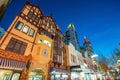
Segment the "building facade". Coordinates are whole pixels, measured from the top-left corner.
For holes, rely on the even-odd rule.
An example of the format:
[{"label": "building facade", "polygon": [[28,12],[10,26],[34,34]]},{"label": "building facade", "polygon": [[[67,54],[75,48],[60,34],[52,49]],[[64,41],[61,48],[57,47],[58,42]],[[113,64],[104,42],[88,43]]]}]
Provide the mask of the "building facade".
[{"label": "building facade", "polygon": [[93,50],[90,40],[85,37],[84,38],[83,43],[83,47],[81,47],[82,55],[84,56],[84,60],[86,67],[85,71],[84,71],[87,79],[89,80],[92,79],[94,80],[97,79],[96,73],[95,72],[96,70],[95,69],[94,62],[91,57],[92,57],[94,53]]},{"label": "building facade", "polygon": [[82,76],[82,73],[81,75],[83,67],[80,66],[84,66],[84,63],[82,55],[80,51],[80,48],[77,36],[77,33],[76,33],[74,25],[70,23],[68,26],[68,27],[65,33],[65,42],[68,47],[69,59],[69,64],[71,68],[71,80],[78,79],[78,80],[83,78],[85,76]]},{"label": "building facade", "polygon": [[64,37],[60,30],[59,26],[57,25],[51,16],[45,16],[40,9],[39,6],[34,5],[28,2],[27,1],[25,5],[20,12],[15,18],[5,34],[2,38],[0,42],[0,48],[7,51],[13,52],[18,55],[27,56],[31,55],[32,58],[27,62],[28,64],[26,70],[26,75],[24,75],[20,74],[20,80],[37,80],[35,79],[44,80],[51,80],[55,79],[57,80],[61,79],[65,80],[69,79],[70,73],[70,68],[68,63],[67,56],[68,56],[66,46],[64,43]]},{"label": "building facade", "polygon": [[83,46],[88,55],[88,56],[90,59],[93,54],[94,54],[92,46],[90,40],[85,37],[84,36],[83,45]]}]

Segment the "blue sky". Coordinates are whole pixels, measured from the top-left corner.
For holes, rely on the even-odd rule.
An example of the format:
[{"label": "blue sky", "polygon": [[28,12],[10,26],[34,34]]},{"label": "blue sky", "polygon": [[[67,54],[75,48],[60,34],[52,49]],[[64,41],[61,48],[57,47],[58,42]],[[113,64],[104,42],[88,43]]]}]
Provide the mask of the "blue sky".
[{"label": "blue sky", "polygon": [[[116,47],[117,49],[118,44],[120,41],[120,4],[120,0],[29,0],[33,3],[39,5],[42,11],[45,15],[51,15],[52,13],[52,16],[56,22],[60,27],[63,33],[64,33],[69,23],[72,22],[75,26],[78,36],[80,45],[82,46],[83,37],[86,36],[90,39],[95,53],[100,53],[106,56],[112,52]],[[25,3],[25,0],[12,0],[11,5],[10,3],[3,18],[1,22],[0,21],[0,26],[5,27],[3,28],[7,29],[15,17],[22,8]]]}]

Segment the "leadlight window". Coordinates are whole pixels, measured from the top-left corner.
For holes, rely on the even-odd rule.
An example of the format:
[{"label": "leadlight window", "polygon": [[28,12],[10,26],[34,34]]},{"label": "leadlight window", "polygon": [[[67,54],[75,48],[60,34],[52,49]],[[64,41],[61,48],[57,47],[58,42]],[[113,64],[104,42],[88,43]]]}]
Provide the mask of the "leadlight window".
[{"label": "leadlight window", "polygon": [[28,16],[29,18],[36,22],[39,22],[39,20],[38,16],[33,13],[34,12],[29,11]]},{"label": "leadlight window", "polygon": [[43,25],[46,25],[46,22],[48,21],[44,20],[43,21]]},{"label": "leadlight window", "polygon": [[35,30],[34,29],[30,29],[29,35],[32,36],[34,36]]},{"label": "leadlight window", "polygon": [[23,29],[23,32],[26,33],[28,32],[29,28],[26,24]]},{"label": "leadlight window", "polygon": [[35,14],[33,14],[32,19],[33,20],[35,20],[36,17]]},{"label": "leadlight window", "polygon": [[6,48],[6,50],[7,50],[17,53],[24,54],[25,51],[27,46],[27,43],[24,42],[16,39],[15,38],[11,38],[11,39],[8,44]]},{"label": "leadlight window", "polygon": [[42,42],[41,38],[39,41],[38,39],[38,43],[42,43]]},{"label": "leadlight window", "polygon": [[20,30],[22,27],[23,23],[19,21],[18,21],[15,27],[16,29]]},{"label": "leadlight window", "polygon": [[45,40],[44,39],[44,44],[49,45],[47,46],[51,46],[51,43],[49,41]]},{"label": "leadlight window", "polygon": [[37,16],[35,20],[37,22],[39,22],[39,18]]},{"label": "leadlight window", "polygon": [[28,14],[28,17],[31,18],[32,18],[33,12],[30,11]]}]

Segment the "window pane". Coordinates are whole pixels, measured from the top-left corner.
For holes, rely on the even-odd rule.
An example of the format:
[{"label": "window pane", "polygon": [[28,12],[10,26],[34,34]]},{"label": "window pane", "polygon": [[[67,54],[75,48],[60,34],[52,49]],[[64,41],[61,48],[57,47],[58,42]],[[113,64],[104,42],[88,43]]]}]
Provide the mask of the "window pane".
[{"label": "window pane", "polygon": [[39,22],[39,18],[37,16],[35,20],[37,22]]},{"label": "window pane", "polygon": [[21,44],[20,43],[16,43],[15,48],[14,46],[14,51],[18,53],[19,53],[19,51]]},{"label": "window pane", "polygon": [[6,48],[6,50],[8,50],[14,52],[23,54],[25,52],[27,45],[27,43],[21,41],[14,38],[11,38],[11,39]]},{"label": "window pane", "polygon": [[25,54],[24,53],[26,49],[27,45],[22,45],[20,51],[21,54]]},{"label": "window pane", "polygon": [[28,15],[29,18],[31,18],[33,14],[32,12],[29,12]]},{"label": "window pane", "polygon": [[6,50],[12,50],[16,42],[16,39],[15,41],[12,37],[8,44],[6,48]]},{"label": "window pane", "polygon": [[29,36],[30,34],[30,36],[34,36],[34,34],[35,30],[31,29],[30,30]]},{"label": "window pane", "polygon": [[23,23],[22,23],[19,21],[16,25],[15,27],[20,30],[22,27]]},{"label": "window pane", "polygon": [[32,19],[33,20],[35,20],[36,17],[35,14],[33,14]]},{"label": "window pane", "polygon": [[26,26],[23,28],[23,32],[27,33],[29,28],[30,27]]}]

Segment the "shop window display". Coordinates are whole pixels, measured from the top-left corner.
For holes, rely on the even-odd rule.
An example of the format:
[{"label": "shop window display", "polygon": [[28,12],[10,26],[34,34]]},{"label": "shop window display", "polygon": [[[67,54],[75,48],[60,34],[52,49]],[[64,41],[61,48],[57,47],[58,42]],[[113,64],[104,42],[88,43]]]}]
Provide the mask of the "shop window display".
[{"label": "shop window display", "polygon": [[13,71],[7,70],[1,70],[0,68],[0,80],[10,80],[10,79],[12,75]]},{"label": "shop window display", "polygon": [[19,80],[19,78],[20,74],[18,73],[14,73],[12,79],[13,80]]}]

